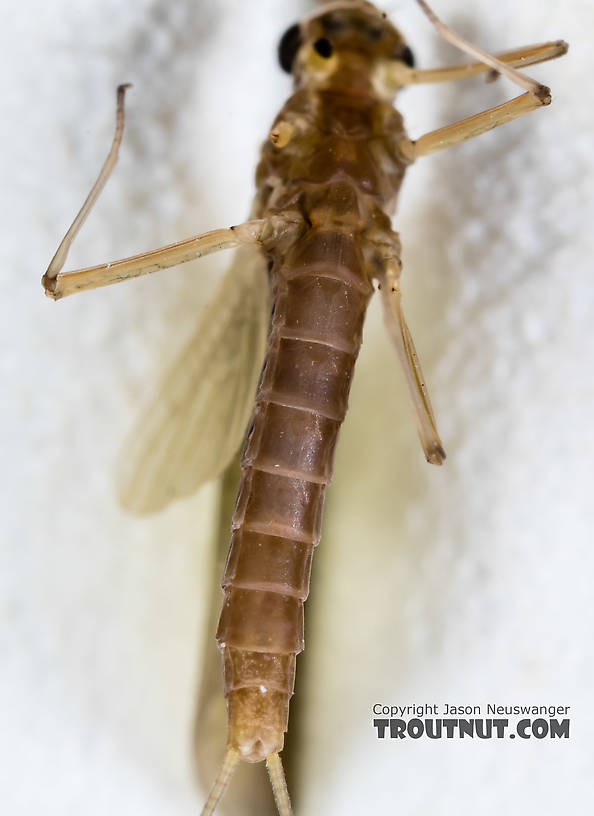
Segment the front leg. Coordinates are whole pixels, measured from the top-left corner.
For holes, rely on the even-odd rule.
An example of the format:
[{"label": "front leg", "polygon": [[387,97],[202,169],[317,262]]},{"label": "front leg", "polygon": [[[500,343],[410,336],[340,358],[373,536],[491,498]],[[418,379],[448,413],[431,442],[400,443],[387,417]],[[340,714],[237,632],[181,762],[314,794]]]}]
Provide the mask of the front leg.
[{"label": "front leg", "polygon": [[122,140],[125,120],[124,105],[125,93],[130,84],[123,84],[117,88],[116,124],[111,146],[101,171],[86,199],[59,246],[42,278],[42,282],[46,295],[56,300],[74,293],[103,286],[184,263],[222,249],[233,248],[247,244],[259,246],[265,250],[295,239],[303,227],[301,217],[292,215],[273,215],[267,218],[257,219],[227,228],[214,230],[144,253],[115,261],[81,269],[62,271],[71,246],[96,202],[115,166]]},{"label": "front leg", "polygon": [[301,227],[297,220],[277,215],[269,218],[258,219],[227,228],[217,229],[134,256],[94,266],[62,272],[54,260],[41,280],[46,295],[56,300],[75,293],[104,286],[181,264],[220,250],[251,244],[265,248],[278,242],[296,237]]},{"label": "front leg", "polygon": [[[421,69],[407,66],[401,61],[397,61],[390,69],[390,78],[398,87],[407,85],[437,83],[459,80],[475,76],[481,73],[494,72],[499,75],[499,71],[494,69],[483,61],[478,61],[427,69]],[[524,46],[494,54],[493,57],[513,68],[524,67],[558,58],[568,52],[568,44],[562,40],[554,41]]]},{"label": "front leg", "polygon": [[[504,60],[487,53],[465,40],[453,30],[440,21],[424,0],[417,0],[424,11],[436,27],[442,37],[483,63],[486,69],[508,77],[516,84],[525,89],[525,93],[507,102],[442,128],[430,132],[415,141],[404,139],[399,142],[400,153],[409,161],[479,135],[551,102],[550,89],[517,70],[513,65],[519,57],[513,51],[514,59]],[[526,59],[527,64],[559,56],[567,51],[567,44],[562,41],[555,43],[532,47],[532,53]]]}]

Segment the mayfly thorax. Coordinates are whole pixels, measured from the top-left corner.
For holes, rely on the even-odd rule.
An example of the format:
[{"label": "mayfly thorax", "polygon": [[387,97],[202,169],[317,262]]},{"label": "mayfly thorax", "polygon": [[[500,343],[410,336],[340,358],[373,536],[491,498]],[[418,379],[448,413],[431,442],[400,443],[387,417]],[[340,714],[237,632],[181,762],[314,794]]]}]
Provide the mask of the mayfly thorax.
[{"label": "mayfly thorax", "polygon": [[[188,355],[182,355],[163,384],[161,404],[144,423],[142,438],[133,444],[121,480],[122,503],[139,513],[158,509],[177,496],[186,495],[226,467],[244,436],[249,412],[252,416],[241,457],[242,474],[232,524],[231,543],[223,580],[224,600],[216,637],[223,661],[228,720],[228,751],[202,814],[212,814],[238,762],[266,761],[280,814],[292,813],[280,758],[287,728],[297,655],[303,648],[303,615],[313,551],[320,539],[323,501],[331,477],[334,448],[344,416],[366,310],[376,285],[381,292],[385,321],[403,367],[427,462],[440,465],[445,457],[414,344],[403,315],[400,292],[400,241],[390,222],[405,170],[419,157],[477,135],[550,102],[550,91],[515,69],[562,55],[568,47],[560,40],[492,56],[471,45],[438,20],[422,0],[418,2],[445,38],[478,61],[425,71],[415,68],[412,50],[384,13],[363,0],[328,2],[286,32],[279,45],[280,66],[293,75],[295,90],[273,123],[256,172],[257,194],[249,222],[217,230],[124,260],[70,272],[61,272],[70,246],[115,165],[124,127],[124,85],[118,89],[117,124],[113,144],[100,176],[42,278],[46,293],[54,299],[184,262],[219,249],[241,247],[216,301],[225,304],[227,317],[217,323],[215,308],[203,321],[197,340],[216,353],[192,355],[192,372],[187,376]],[[510,101],[411,141],[392,102],[400,86],[451,80],[487,71],[506,76],[525,90]],[[218,432],[211,430],[213,383],[220,383],[230,407]],[[269,292],[273,303],[266,344],[267,351],[252,408],[253,395]],[[209,384],[200,393],[187,385],[203,381]],[[185,450],[186,439],[200,440],[195,449]]]}]

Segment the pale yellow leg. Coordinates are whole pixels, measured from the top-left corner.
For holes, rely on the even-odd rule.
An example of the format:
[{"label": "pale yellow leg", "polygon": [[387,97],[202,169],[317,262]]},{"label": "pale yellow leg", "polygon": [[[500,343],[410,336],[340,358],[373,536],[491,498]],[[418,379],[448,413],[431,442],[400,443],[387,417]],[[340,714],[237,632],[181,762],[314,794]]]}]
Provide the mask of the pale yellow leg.
[{"label": "pale yellow leg", "polygon": [[[526,93],[507,102],[447,126],[428,133],[415,141],[404,139],[399,144],[400,151],[409,161],[473,137],[514,119],[541,106],[551,104],[550,89],[515,69],[513,64],[531,64],[558,56],[567,52],[567,44],[562,41],[527,48],[527,53],[516,50],[503,55],[503,59],[491,55],[468,42],[439,20],[424,0],[417,0],[440,34],[455,46],[480,60],[485,69],[506,76],[519,86],[525,89]],[[467,67],[459,66],[449,69],[437,69],[433,74],[433,81],[458,78],[480,72],[475,62]]]},{"label": "pale yellow leg", "polygon": [[259,219],[228,228],[214,230],[142,254],[95,266],[63,272],[59,271],[54,268],[43,276],[42,281],[46,295],[56,300],[74,293],[107,285],[184,263],[222,249],[234,248],[242,244],[264,244],[266,237],[277,227],[290,226],[289,222],[277,219]]},{"label": "pale yellow leg", "polygon": [[122,139],[125,118],[124,113],[124,95],[128,85],[120,85],[117,92],[116,129],[108,155],[97,179],[84,203],[62,241],[42,279],[42,284],[47,295],[56,300],[79,291],[96,288],[180,264],[219,250],[236,247],[243,244],[258,244],[265,247],[296,236],[304,225],[295,217],[274,216],[267,219],[258,219],[224,229],[213,230],[151,251],[105,264],[70,271],[62,272],[69,250],[79,231],[97,200],[116,163]]},{"label": "pale yellow leg", "polygon": [[[495,71],[492,67],[481,61],[476,61],[450,66],[427,69],[410,68],[400,61],[390,68],[390,75],[397,86],[415,84],[437,83],[462,79],[474,76],[489,71]],[[512,67],[524,67],[557,58],[567,53],[568,45],[565,41],[559,40],[521,47],[492,55],[498,60]]]},{"label": "pale yellow leg", "polygon": [[429,396],[428,390],[411,334],[404,317],[401,300],[401,292],[399,284],[400,266],[396,261],[388,261],[383,264],[383,273],[381,277],[381,293],[385,324],[395,347],[402,366],[409,393],[414,406],[418,433],[427,461],[432,464],[442,465],[446,457],[439,435]]},{"label": "pale yellow leg", "polygon": [[422,9],[434,25],[441,36],[456,47],[481,61],[491,68],[505,76],[536,97],[543,99],[550,97],[550,90],[544,86],[522,73],[515,68],[464,39],[452,29],[443,23],[432,10],[425,0],[417,0]]},{"label": "pale yellow leg", "polygon": [[117,91],[115,132],[109,152],[96,181],[82,206],[61,242],[49,265],[47,270],[42,279],[42,284],[47,294],[51,295],[56,277],[64,265],[70,248],[79,231],[97,200],[116,164],[123,135],[125,120],[124,104],[125,92],[131,85],[128,83],[118,86]]},{"label": "pale yellow leg", "polygon": [[474,137],[523,115],[549,102],[542,102],[529,93],[525,93],[507,102],[444,127],[432,131],[413,141],[404,138],[399,144],[399,148],[403,155],[410,161]]}]

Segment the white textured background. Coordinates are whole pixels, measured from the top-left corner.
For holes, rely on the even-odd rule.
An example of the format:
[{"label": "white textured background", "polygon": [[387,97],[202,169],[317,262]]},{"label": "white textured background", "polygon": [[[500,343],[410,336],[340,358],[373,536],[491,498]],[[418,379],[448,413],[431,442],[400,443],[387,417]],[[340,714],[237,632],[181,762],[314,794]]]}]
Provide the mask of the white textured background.
[{"label": "white textured background", "polygon": [[[290,781],[298,814],[398,813],[402,816],[585,813],[594,806],[591,778],[594,756],[592,609],[593,557],[592,466],[593,459],[592,106],[594,7],[590,0],[476,0],[440,0],[437,10],[466,36],[493,50],[564,36],[572,45],[567,58],[532,70],[553,88],[554,105],[473,142],[419,162],[406,179],[396,226],[403,238],[407,308],[449,458],[442,470],[424,464],[395,359],[373,304],[338,455],[306,618],[307,644],[291,726],[296,735]],[[53,304],[43,298],[38,280],[98,170],[111,137],[115,86],[132,80],[121,163],[73,252],[73,266],[108,260],[242,219],[249,208],[257,147],[290,85],[274,64],[277,38],[300,14],[296,3],[184,0],[27,1],[4,5],[1,31],[2,331],[2,548],[0,572],[0,802],[10,815],[196,814],[203,796],[195,780],[191,739],[202,649],[211,576],[214,487],[150,520],[128,518],[116,507],[112,475],[118,449],[151,384],[189,332],[221,266],[213,261]],[[567,703],[573,713],[571,741],[377,741],[370,725],[372,703]],[[402,105],[412,137],[516,93],[508,84],[477,81],[403,92]],[[411,0],[390,7],[423,66],[458,59],[437,37]]]}]

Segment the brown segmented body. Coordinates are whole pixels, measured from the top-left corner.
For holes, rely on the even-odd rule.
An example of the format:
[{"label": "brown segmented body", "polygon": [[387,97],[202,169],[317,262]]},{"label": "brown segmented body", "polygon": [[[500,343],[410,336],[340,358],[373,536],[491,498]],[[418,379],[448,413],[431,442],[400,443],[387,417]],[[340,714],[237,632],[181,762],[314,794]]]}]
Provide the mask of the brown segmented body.
[{"label": "brown segmented body", "polygon": [[301,236],[281,254],[271,249],[271,280],[274,302],[266,358],[257,393],[256,405],[242,457],[242,477],[232,524],[232,539],[223,581],[224,601],[216,639],[223,654],[225,692],[228,704],[229,742],[246,760],[256,762],[282,749],[294,679],[296,654],[303,649],[303,604],[307,596],[313,551],[320,539],[324,492],[331,479],[333,456],[339,429],[345,416],[353,371],[361,343],[364,317],[372,292],[373,262],[379,245],[398,243],[385,211],[393,207],[406,165],[396,146],[405,135],[400,114],[373,94],[370,84],[352,89],[345,79],[327,90],[298,90],[278,115],[277,122],[298,123],[300,137],[280,148],[267,141],[257,173],[259,191],[256,207],[257,217],[290,211],[305,220]]}]

